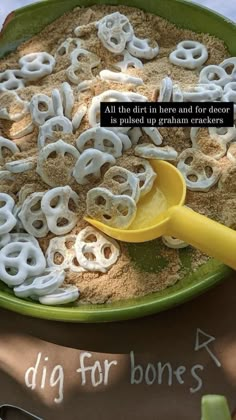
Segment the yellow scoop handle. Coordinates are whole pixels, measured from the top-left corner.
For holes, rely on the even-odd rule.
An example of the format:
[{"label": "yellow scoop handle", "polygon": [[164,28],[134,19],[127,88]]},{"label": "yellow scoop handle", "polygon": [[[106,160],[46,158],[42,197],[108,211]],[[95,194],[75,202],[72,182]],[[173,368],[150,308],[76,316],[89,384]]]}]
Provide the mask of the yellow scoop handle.
[{"label": "yellow scoop handle", "polygon": [[202,215],[201,215],[186,207],[180,206],[174,206],[169,209],[170,217],[166,227],[167,229],[167,235],[176,237],[195,247],[209,255],[221,261],[232,268],[236,270],[236,232],[233,230]]},{"label": "yellow scoop handle", "polygon": [[[174,166],[167,162],[159,160],[149,161],[157,175],[153,188],[144,198],[139,201],[135,224],[132,223],[128,229],[120,229],[111,227],[93,219],[85,218],[91,224],[109,236],[122,241],[129,242],[142,242],[149,241],[164,235],[173,236],[184,241],[192,246],[221,261],[236,270],[236,232],[229,228],[195,212],[187,207],[183,206],[185,200],[186,186],[185,182],[180,172]],[[165,198],[166,208],[159,213],[158,208],[160,200],[159,191]]]}]

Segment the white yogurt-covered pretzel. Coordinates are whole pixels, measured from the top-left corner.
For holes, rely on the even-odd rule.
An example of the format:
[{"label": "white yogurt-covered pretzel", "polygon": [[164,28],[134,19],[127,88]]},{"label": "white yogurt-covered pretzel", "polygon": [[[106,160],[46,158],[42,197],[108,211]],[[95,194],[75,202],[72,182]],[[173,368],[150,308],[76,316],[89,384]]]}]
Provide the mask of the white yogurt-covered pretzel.
[{"label": "white yogurt-covered pretzel", "polygon": [[123,132],[116,130],[115,132],[118,137],[119,137],[121,141],[123,146],[123,150],[125,151],[131,148],[132,147],[132,143],[128,135]]},{"label": "white yogurt-covered pretzel", "polygon": [[63,106],[62,101],[61,95],[59,89],[56,89],[56,88],[52,90],[52,95],[51,93],[53,108],[55,116],[63,116],[64,114]]},{"label": "white yogurt-covered pretzel", "polygon": [[99,74],[102,80],[114,82],[122,84],[133,84],[138,86],[143,84],[143,80],[141,78],[132,76],[121,72],[115,72],[108,70],[101,70]]},{"label": "white yogurt-covered pretzel", "polygon": [[125,92],[123,90],[123,94],[127,96],[130,101],[135,102],[145,102],[149,99],[143,95],[140,94],[136,92],[129,91]]},{"label": "white yogurt-covered pretzel", "polygon": [[106,127],[106,129],[116,133],[119,137],[120,133],[127,134],[130,129],[130,127]]},{"label": "white yogurt-covered pretzel", "polygon": [[135,176],[137,177],[139,181],[140,193],[140,197],[146,196],[145,195],[149,192],[150,192],[153,186],[156,176],[156,174],[148,161],[144,159],[138,159],[137,162],[133,163],[135,171]]},{"label": "white yogurt-covered pretzel", "polygon": [[23,159],[9,162],[8,161],[5,165],[6,169],[13,173],[20,173],[28,171],[33,169],[35,165],[35,161],[34,158],[31,157]]},{"label": "white yogurt-covered pretzel", "polygon": [[21,71],[16,69],[12,70],[8,69],[10,70],[5,70],[4,72],[0,73],[0,92],[9,91],[15,91],[24,87],[25,85]]},{"label": "white yogurt-covered pretzel", "polygon": [[80,82],[77,86],[77,90],[80,94],[80,92],[84,92],[88,90],[90,90],[93,94],[96,84],[100,79],[99,75],[97,75],[91,79],[86,80],[86,79]]},{"label": "white yogurt-covered pretzel", "polygon": [[109,188],[113,194],[120,195],[127,195],[131,197],[135,202],[138,202],[140,195],[139,181],[135,174],[128,170],[122,167],[114,166],[105,173],[102,186],[105,188]]},{"label": "white yogurt-covered pretzel", "polygon": [[173,84],[172,79],[168,76],[164,78],[161,80],[160,91],[158,99],[159,102],[170,102],[172,97],[173,88]]},{"label": "white yogurt-covered pretzel", "polygon": [[97,22],[98,36],[105,48],[114,53],[117,54],[121,53],[125,48],[127,41],[131,40],[133,36],[133,29],[131,24],[126,16],[119,13],[120,12],[116,12],[102,18],[101,20]]},{"label": "white yogurt-covered pretzel", "polygon": [[[7,98],[8,104],[10,104],[7,108],[7,106],[0,105],[0,119],[4,119],[12,121],[20,121],[29,111],[29,104],[27,101],[23,101],[18,95],[15,91],[10,91],[3,93],[1,96],[1,100],[4,104],[4,98]],[[15,111],[15,106],[16,108],[20,107],[22,109],[19,111]]]},{"label": "white yogurt-covered pretzel", "polygon": [[3,235],[11,231],[16,224],[16,219],[14,215],[13,214],[13,210],[15,203],[13,199],[10,195],[4,193],[0,193],[0,206],[1,204],[0,211],[0,235]]},{"label": "white yogurt-covered pretzel", "polygon": [[[210,131],[210,126],[208,129],[210,137],[217,142],[217,147],[213,149],[211,153],[211,157],[217,160],[224,156],[226,154],[227,146],[227,141],[224,140],[220,138],[220,135],[216,134],[217,132],[216,131],[212,131],[212,135]],[[191,127],[190,134],[192,145],[193,148],[197,149],[201,148],[198,143],[198,136],[200,129],[200,127]],[[213,130],[218,130],[218,129],[212,127]]]},{"label": "white yogurt-covered pretzel", "polygon": [[232,142],[229,147],[227,153],[227,157],[232,163],[236,163],[236,142]]},{"label": "white yogurt-covered pretzel", "polygon": [[[46,218],[47,223],[49,230],[53,233],[57,235],[64,235],[69,232],[73,229],[77,222],[77,218],[76,211],[78,210],[79,202],[79,198],[77,194],[68,186],[58,187],[50,190],[44,194],[41,204],[41,208]],[[75,211],[72,211],[69,207],[69,203],[71,200],[75,206]],[[60,221],[67,222],[60,225]],[[57,204],[52,204],[54,199]]]},{"label": "white yogurt-covered pretzel", "polygon": [[103,102],[131,102],[131,100],[126,93],[117,91],[115,90],[108,90],[97,96],[93,97],[92,102],[88,110],[88,113],[89,123],[91,127],[94,127],[100,124],[100,103]]},{"label": "white yogurt-covered pretzel", "polygon": [[45,146],[46,140],[50,139],[51,140],[55,141],[55,136],[54,132],[67,133],[72,133],[73,127],[71,121],[67,118],[63,116],[58,116],[51,118],[42,125],[39,128],[38,143],[38,147],[41,148]]},{"label": "white yogurt-covered pretzel", "polygon": [[23,225],[25,230],[30,234],[36,237],[44,237],[48,234],[49,230],[46,218],[44,213],[41,207],[41,203],[44,193],[42,192],[36,192],[29,195],[25,200],[18,215]]},{"label": "white yogurt-covered pretzel", "polygon": [[68,286],[66,287],[61,287],[56,290],[53,292],[44,296],[39,297],[39,301],[41,304],[50,305],[58,305],[67,304],[76,301],[79,297],[79,289],[75,286]]},{"label": "white yogurt-covered pretzel", "polygon": [[[113,239],[109,238],[104,234],[98,231],[92,227],[88,226],[80,231],[76,238],[75,247],[76,256],[79,263],[82,267],[89,271],[99,271],[104,273],[114,264],[115,264],[120,254],[120,249],[118,243]],[[93,255],[93,259],[89,259],[89,255]],[[110,253],[106,255],[106,251]]]},{"label": "white yogurt-covered pretzel", "polygon": [[127,228],[131,224],[135,217],[136,213],[136,204],[134,200],[130,197],[125,195],[115,195],[111,193],[107,188],[97,187],[90,190],[87,194],[87,212],[90,217],[94,218],[103,223],[113,227],[120,228]]},{"label": "white yogurt-covered pretzel", "polygon": [[20,284],[24,282],[28,277],[41,274],[45,269],[46,265],[46,261],[44,256],[40,248],[35,246],[29,242],[24,243],[22,242],[14,242],[8,244],[1,249],[0,254],[0,276],[1,280],[9,286],[15,286]]},{"label": "white yogurt-covered pretzel", "polygon": [[[236,81],[236,57],[231,57],[226,59],[218,66],[222,67],[231,77],[231,82]],[[229,71],[227,72],[227,68]]]},{"label": "white yogurt-covered pretzel", "polygon": [[[76,69],[77,66],[81,67],[81,69],[85,69],[83,66],[85,64],[80,61],[80,57],[84,58],[84,56],[87,60],[89,65],[89,70],[90,70],[99,65],[101,60],[97,55],[89,51],[82,48],[77,48],[72,52],[70,57],[71,59],[72,67],[73,65]],[[86,66],[86,70],[87,70],[87,66]],[[91,76],[93,76],[92,74],[91,72]]]},{"label": "white yogurt-covered pretzel", "polygon": [[222,67],[215,65],[208,65],[201,70],[199,77],[199,83],[202,84],[210,84],[214,83],[216,85],[223,87],[231,81],[231,76],[228,75],[226,71]]},{"label": "white yogurt-covered pretzel", "polygon": [[[94,78],[92,71],[92,69],[93,69],[99,65],[101,60],[97,55],[91,52],[81,48],[79,48],[74,50],[71,54],[71,64],[66,71],[66,74],[68,78],[72,83],[77,84],[81,81],[81,74],[86,75],[86,78],[88,75],[90,79]],[[84,62],[79,58],[82,57],[82,58],[86,57],[86,62]]]},{"label": "white yogurt-covered pretzel", "polygon": [[73,90],[68,82],[63,82],[61,85],[60,90],[62,101],[64,113],[65,117],[69,118],[70,120],[72,116],[72,112],[74,104],[74,97]]},{"label": "white yogurt-covered pretzel", "polygon": [[97,179],[101,178],[101,170],[103,165],[108,164],[110,166],[115,164],[116,160],[111,154],[105,153],[95,149],[86,149],[80,156],[76,163],[73,171],[73,175],[76,180],[80,185],[84,185],[89,183],[89,176],[93,176],[93,179]]},{"label": "white yogurt-covered pretzel", "polygon": [[18,204],[16,205],[20,206],[22,205],[27,197],[28,196],[33,193],[35,192],[35,188],[34,184],[24,184],[20,189],[18,193]]},{"label": "white yogurt-covered pretzel", "polygon": [[12,230],[13,234],[19,233],[25,233],[25,230],[21,221],[19,218],[19,214],[21,210],[22,206],[18,202],[14,207],[12,211],[13,214],[16,219],[16,223],[13,229]]},{"label": "white yogurt-covered pretzel", "polygon": [[[58,140],[57,142],[49,144],[41,149],[38,156],[36,172],[37,172],[45,183],[52,187],[58,186],[57,181],[52,178],[45,170],[45,165],[50,155],[55,152],[57,155],[61,155],[62,159],[64,159],[66,154],[73,156],[76,160],[79,158],[80,154],[76,148],[72,145],[68,144],[61,140]],[[67,178],[70,179],[72,172],[73,168],[65,166],[63,171],[67,174]]]},{"label": "white yogurt-covered pretzel", "polygon": [[236,90],[236,82],[231,82],[227,84],[224,88],[224,94],[228,92],[234,92],[235,94]]},{"label": "white yogurt-covered pretzel", "polygon": [[174,249],[180,249],[188,247],[189,245],[183,241],[179,239],[175,238],[171,236],[162,236],[162,242],[168,247]]},{"label": "white yogurt-covered pretzel", "polygon": [[123,72],[125,72],[129,67],[133,67],[139,69],[143,68],[143,64],[142,61],[135,57],[133,57],[126,49],[120,53],[123,55],[123,60],[113,64],[114,67],[119,69]]},{"label": "white yogurt-covered pretzel", "polygon": [[[75,272],[82,272],[87,271],[81,266],[80,266],[77,260],[75,252],[75,247],[76,235],[65,235],[67,236],[51,238],[48,248],[46,252],[47,266],[48,264],[49,269],[54,268],[54,269],[69,270]],[[71,244],[71,247],[68,247],[67,244]],[[57,260],[57,256],[59,256],[60,260]]]},{"label": "white yogurt-covered pretzel", "polygon": [[145,132],[155,145],[159,146],[162,142],[162,137],[160,133],[156,127],[142,127],[142,130]]},{"label": "white yogurt-covered pretzel", "polygon": [[22,298],[26,298],[32,296],[44,296],[55,291],[59,287],[61,286],[65,278],[66,273],[62,270],[52,270],[54,271],[44,273],[39,276],[30,277],[17,287],[14,287],[14,292],[16,296]]},{"label": "white yogurt-covered pretzel", "polygon": [[200,129],[200,127],[191,127],[190,132],[190,138],[192,143],[192,147],[194,148],[198,148],[197,139]]},{"label": "white yogurt-covered pretzel", "polygon": [[236,128],[235,126],[233,127],[225,127],[221,128],[209,127],[208,129],[209,133],[212,138],[218,140],[216,141],[222,142],[225,144],[226,144],[234,140],[236,140]]},{"label": "white yogurt-covered pretzel", "polygon": [[102,127],[95,127],[89,129],[85,131],[80,135],[76,141],[76,145],[79,151],[82,152],[85,150],[86,143],[92,143],[92,147],[101,151],[101,152],[105,152],[110,154],[116,158],[122,156],[122,142],[119,137],[115,132],[106,129]]},{"label": "white yogurt-covered pretzel", "polygon": [[233,102],[234,104],[234,115],[236,115],[236,82],[229,82],[224,88],[224,90],[222,100],[226,102]]},{"label": "white yogurt-covered pretzel", "polygon": [[182,174],[185,180],[188,189],[195,191],[209,191],[210,188],[217,183],[221,174],[221,169],[219,163],[214,159],[204,154],[198,150],[193,149],[189,148],[184,151],[180,154],[178,163],[177,167]]},{"label": "white yogurt-covered pretzel", "polygon": [[194,102],[214,101],[222,99],[223,91],[221,87],[213,83],[208,83],[210,84],[199,84],[195,86],[188,91],[183,91],[183,101]]},{"label": "white yogurt-covered pretzel", "polygon": [[24,126],[22,123],[22,121],[20,121],[21,125],[20,123],[19,129],[17,124],[15,125],[13,124],[10,130],[10,133],[8,134],[9,138],[13,139],[13,140],[21,138],[33,132],[34,129],[34,125],[31,119],[31,115],[30,117],[30,121],[26,121]]},{"label": "white yogurt-covered pretzel", "polygon": [[202,44],[196,41],[190,40],[184,40],[177,44],[176,50],[170,53],[169,59],[172,64],[193,70],[203,65],[208,58],[208,53],[206,47]]},{"label": "white yogurt-covered pretzel", "polygon": [[14,176],[10,171],[6,170],[0,170],[0,181],[4,180],[8,180],[12,181],[16,178]]},{"label": "white yogurt-covered pretzel", "polygon": [[[14,206],[13,210],[13,214],[16,219],[16,224],[13,229],[14,234],[19,233],[19,234],[26,231],[25,230],[24,227],[19,217],[19,214],[22,208],[21,204],[19,202]],[[30,234],[29,236],[31,236]]]},{"label": "white yogurt-covered pretzel", "polygon": [[19,232],[15,233],[11,233],[10,235],[10,239],[9,242],[13,243],[14,242],[30,243],[36,247],[39,247],[39,249],[41,249],[38,241],[35,237],[27,233],[23,232]]},{"label": "white yogurt-covered pretzel", "polygon": [[5,148],[9,150],[13,155],[18,152],[20,152],[19,148],[17,146],[14,142],[7,139],[1,136],[0,137],[0,163],[3,163],[5,159],[3,155],[3,148]]},{"label": "white yogurt-covered pretzel", "polygon": [[148,98],[140,94],[133,92],[121,92],[114,90],[108,90],[101,93],[101,94],[94,97],[93,97],[91,105],[89,108],[88,113],[89,123],[91,127],[94,127],[100,124],[100,103],[103,102],[146,102]]},{"label": "white yogurt-covered pretzel", "polygon": [[172,96],[173,102],[183,102],[183,93],[179,85],[178,84],[174,84],[173,87]]},{"label": "white yogurt-covered pretzel", "polygon": [[135,155],[143,158],[150,159],[155,159],[172,160],[176,160],[178,155],[177,151],[172,147],[168,146],[160,147],[158,147],[152,144],[145,143],[139,145],[135,147]]},{"label": "white yogurt-covered pretzel", "polygon": [[92,79],[86,80],[84,80],[78,84],[77,89],[78,92],[83,92],[87,90],[91,90],[95,85],[95,84],[99,78],[99,76],[97,76]]},{"label": "white yogurt-covered pretzel", "polygon": [[[208,129],[210,137],[222,144],[226,145],[233,140],[236,140],[236,128],[235,126],[233,127],[209,127]],[[190,136],[193,146],[193,147],[197,147],[196,142],[198,133],[200,129],[199,127],[192,127],[190,131]]]},{"label": "white yogurt-covered pretzel", "polygon": [[79,48],[81,46],[81,42],[79,39],[75,38],[70,38],[70,37],[68,38],[60,44],[56,51],[55,56],[55,58],[56,60],[63,56],[68,55],[71,51],[71,49]]},{"label": "white yogurt-covered pretzel", "polygon": [[51,74],[54,68],[55,64],[55,60],[53,56],[46,52],[38,52],[34,53],[30,53],[20,58],[19,63],[21,67],[21,74],[26,80],[33,81],[37,80],[47,75]]},{"label": "white yogurt-covered pretzel", "polygon": [[135,57],[147,59],[147,60],[152,59],[158,55],[159,51],[159,46],[153,47],[155,48],[150,47],[149,43],[149,39],[141,39],[137,37],[134,35],[130,41],[128,42],[126,47],[129,53]]},{"label": "white yogurt-covered pretzel", "polygon": [[[52,99],[46,95],[42,94],[37,94],[32,97],[32,98],[30,102],[30,110],[32,119],[35,124],[40,126],[41,125],[45,123],[45,121],[54,116],[54,112]],[[40,105],[44,107],[44,110],[40,110]]]},{"label": "white yogurt-covered pretzel", "polygon": [[78,109],[74,115],[72,119],[73,132],[75,132],[79,127],[81,123],[83,118],[85,115],[87,111],[87,107],[85,105],[81,105]]},{"label": "white yogurt-covered pretzel", "polygon": [[11,239],[10,238],[10,233],[7,233],[0,236],[0,249],[2,248],[9,243]]},{"label": "white yogurt-covered pretzel", "polygon": [[132,145],[136,145],[141,137],[142,136],[142,132],[140,128],[139,127],[135,127],[131,129],[130,129],[128,133]]}]

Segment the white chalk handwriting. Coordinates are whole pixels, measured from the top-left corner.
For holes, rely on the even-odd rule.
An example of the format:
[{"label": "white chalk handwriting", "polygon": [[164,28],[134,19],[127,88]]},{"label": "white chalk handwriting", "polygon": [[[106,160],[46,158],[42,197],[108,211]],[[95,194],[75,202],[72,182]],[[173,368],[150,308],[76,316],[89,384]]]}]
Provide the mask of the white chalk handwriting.
[{"label": "white chalk handwriting", "polygon": [[[128,355],[124,355],[124,358],[129,358],[129,370],[127,370],[127,375],[128,383],[132,386],[144,385],[147,386],[167,386],[169,387],[186,386],[186,391],[193,395],[198,392],[204,387],[203,378],[203,372],[207,367],[200,363],[196,363],[192,365],[182,363],[178,364],[169,361],[161,360],[143,362],[144,355],[137,355],[134,350],[131,350]],[[35,363],[26,370],[24,377],[26,387],[36,392],[40,390],[47,392],[47,388],[54,390],[53,399],[54,403],[59,404],[63,402],[66,377],[64,368],[60,363],[52,367],[50,360],[50,356],[39,352],[36,357]],[[119,362],[115,359],[108,360],[108,359],[97,360],[95,354],[87,351],[80,351],[78,357],[78,367],[74,372],[78,381],[78,387],[90,386],[93,388],[109,386],[119,370]],[[217,339],[197,327],[195,340],[194,351],[205,350],[218,368],[222,365],[208,345]]]}]

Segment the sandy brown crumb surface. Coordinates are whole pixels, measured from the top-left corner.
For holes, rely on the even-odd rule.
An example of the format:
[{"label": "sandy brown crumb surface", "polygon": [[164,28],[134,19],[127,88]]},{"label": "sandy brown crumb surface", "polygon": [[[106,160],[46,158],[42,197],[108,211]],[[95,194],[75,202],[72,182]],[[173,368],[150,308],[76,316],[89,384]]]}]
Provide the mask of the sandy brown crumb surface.
[{"label": "sandy brown crumb surface", "polygon": [[[95,21],[106,15],[118,10],[129,18],[134,28],[135,35],[141,38],[149,38],[152,45],[159,44],[160,52],[156,58],[145,62],[143,69],[129,69],[127,73],[143,78],[144,85],[136,87],[129,85],[125,86],[95,79],[90,90],[79,94],[76,85],[72,85],[75,97],[73,116],[81,104],[89,106],[93,97],[108,89],[136,91],[151,100],[161,81],[167,74],[184,89],[195,85],[198,80],[198,71],[191,71],[170,64],[168,57],[178,43],[185,39],[197,40],[207,47],[209,54],[207,64],[218,64],[229,55],[223,42],[206,34],[197,34],[188,30],[179,29],[172,24],[161,18],[133,8],[100,5],[89,8],[78,8],[66,14],[48,26],[38,35],[23,44],[14,52],[0,62],[1,71],[11,68],[18,68],[18,61],[20,57],[31,52],[44,51],[54,55],[62,42],[69,37],[75,38],[74,30],[77,26],[84,25],[81,30],[81,46],[94,53],[101,59],[100,64],[92,71],[95,78],[103,68],[113,70],[114,63],[121,60],[121,56],[116,56],[104,48],[97,36]],[[166,248],[160,239],[150,243],[129,245],[121,244],[121,255],[116,264],[105,274],[88,272],[84,273],[67,273],[66,283],[78,285],[81,293],[80,303],[101,303],[142,296],[164,289],[174,284],[188,273],[191,263],[193,270],[197,270],[199,266],[207,261],[208,257],[196,250],[190,249],[178,251]],[[222,172],[220,188],[216,186],[206,193],[187,191],[187,205],[199,212],[233,227],[235,226],[234,216],[236,205],[236,168],[224,157],[218,161]],[[79,195],[80,201],[77,225],[71,233],[78,233],[86,224],[83,219],[86,209],[86,195],[88,190],[102,182],[96,180],[85,186],[78,185],[70,174],[65,173],[64,168],[72,166],[72,157],[63,159],[51,158],[45,169],[55,185],[69,185]],[[30,100],[34,94],[43,93],[50,96],[53,88],[59,88],[62,82],[67,81],[66,70],[70,64],[69,55],[59,56],[53,73],[36,82],[32,82],[18,92],[22,100]],[[44,183],[34,168],[33,170],[17,175],[14,180],[1,181],[0,190],[9,193],[18,201],[20,191],[27,187],[29,192],[36,191],[47,191],[50,187]],[[32,156],[37,158],[38,154],[37,141],[39,128],[35,127],[33,132],[24,137],[13,140],[21,151],[13,156],[7,152],[4,156],[3,167],[6,162]],[[160,128],[164,145],[172,146],[180,153],[191,146],[190,128]],[[220,146],[211,140],[206,129],[199,133],[199,147],[202,152],[211,156]],[[27,114],[20,122],[12,122],[1,120],[0,135],[8,137],[29,122]],[[59,135],[65,142],[74,146],[79,135],[89,127],[87,114],[79,128],[73,135]],[[124,156],[117,160],[117,164],[131,169],[137,160],[131,148]],[[12,112],[18,109],[12,97],[0,93],[0,101]],[[46,238],[38,240],[45,252],[50,239],[54,236],[50,234]],[[149,138],[144,133],[139,143],[150,142]],[[188,265],[182,255],[187,255]],[[86,74],[82,74],[81,80],[86,79]]]}]

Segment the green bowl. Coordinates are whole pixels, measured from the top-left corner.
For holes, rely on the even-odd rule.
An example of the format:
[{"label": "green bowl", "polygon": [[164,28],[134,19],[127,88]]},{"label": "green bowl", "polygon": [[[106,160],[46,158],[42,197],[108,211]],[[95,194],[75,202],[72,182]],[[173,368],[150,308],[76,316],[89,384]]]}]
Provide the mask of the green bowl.
[{"label": "green bowl", "polygon": [[[161,292],[153,293],[144,297],[119,301],[111,304],[89,305],[78,304],[54,307],[44,306],[28,300],[22,300],[14,296],[12,290],[0,282],[0,307],[15,311],[22,314],[40,318],[71,322],[104,322],[130,319],[148,315],[170,308],[201,294],[224,278],[231,272],[229,268],[212,259],[193,272],[191,265],[191,249],[180,250],[180,256],[183,266],[188,274],[179,282]],[[183,28],[190,29],[197,32],[205,32],[217,36],[224,41],[232,55],[236,56],[236,27],[234,23],[208,9],[184,0],[150,0],[146,3],[142,0],[74,0],[49,0],[28,6],[11,13],[5,23],[4,28],[0,36],[0,57],[15,50],[17,46],[37,33],[47,25],[67,11],[72,9],[76,6],[90,6],[94,4],[108,4],[133,6],[158,15]],[[153,263],[158,252],[160,241],[153,241],[142,244],[129,244],[128,249],[132,260],[143,268],[144,274],[149,267],[149,261]],[[159,264],[162,268],[165,261],[157,259],[157,273]],[[142,256],[145,252],[148,257],[148,261],[143,261]]]}]

